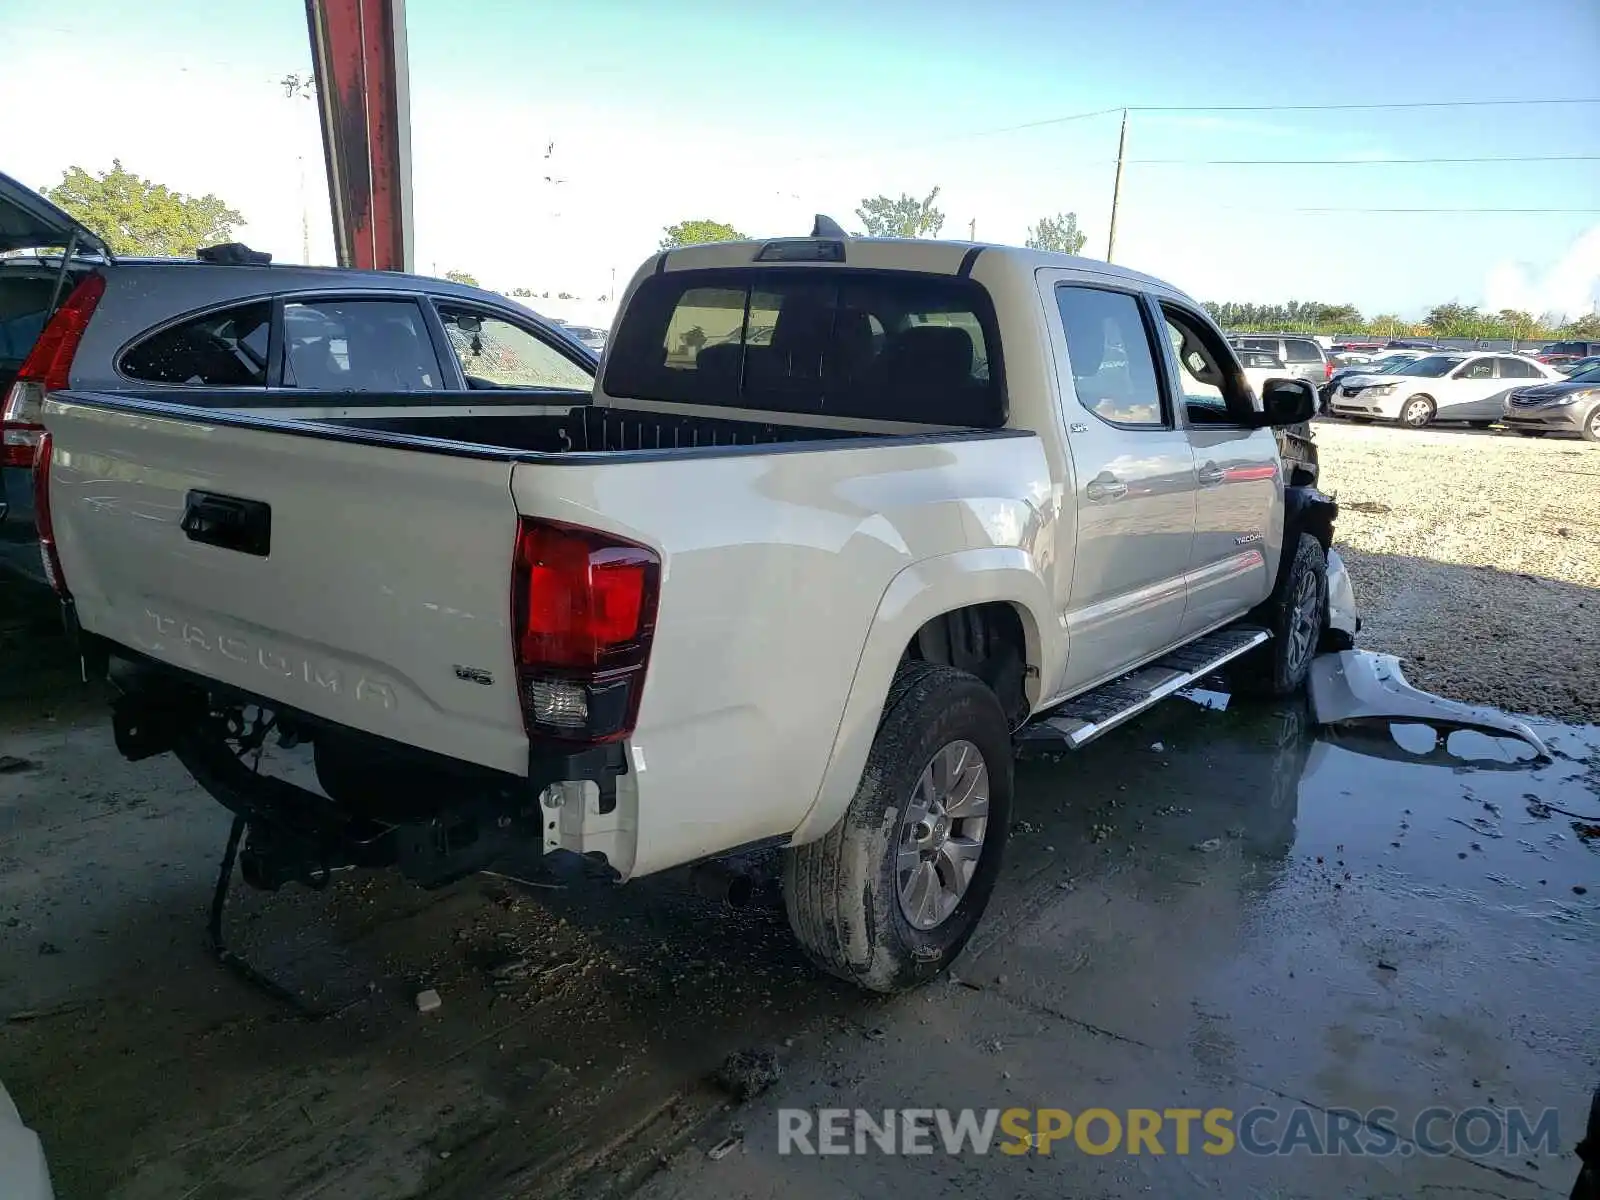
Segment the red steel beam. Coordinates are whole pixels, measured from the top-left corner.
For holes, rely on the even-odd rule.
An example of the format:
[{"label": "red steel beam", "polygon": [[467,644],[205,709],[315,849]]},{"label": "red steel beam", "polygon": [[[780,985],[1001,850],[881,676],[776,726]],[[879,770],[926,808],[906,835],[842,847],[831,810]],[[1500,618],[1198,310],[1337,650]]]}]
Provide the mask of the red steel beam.
[{"label": "red steel beam", "polygon": [[411,270],[413,257],[408,76],[404,0],[305,0],[322,126],[336,246],[340,265],[362,269]]}]

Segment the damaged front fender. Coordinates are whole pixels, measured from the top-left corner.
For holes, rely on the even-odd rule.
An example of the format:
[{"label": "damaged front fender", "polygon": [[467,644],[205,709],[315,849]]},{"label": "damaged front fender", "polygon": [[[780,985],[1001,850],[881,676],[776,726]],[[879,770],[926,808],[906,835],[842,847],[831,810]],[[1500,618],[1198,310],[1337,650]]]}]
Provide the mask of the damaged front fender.
[{"label": "damaged front fender", "polygon": [[1509,736],[1526,742],[1543,762],[1552,757],[1542,741],[1526,723],[1494,709],[1452,701],[1417,689],[1405,679],[1398,657],[1390,655],[1349,650],[1320,656],[1313,661],[1308,682],[1313,715],[1318,724],[1329,726],[1381,722],[1410,721],[1450,730],[1467,728],[1492,736]]}]

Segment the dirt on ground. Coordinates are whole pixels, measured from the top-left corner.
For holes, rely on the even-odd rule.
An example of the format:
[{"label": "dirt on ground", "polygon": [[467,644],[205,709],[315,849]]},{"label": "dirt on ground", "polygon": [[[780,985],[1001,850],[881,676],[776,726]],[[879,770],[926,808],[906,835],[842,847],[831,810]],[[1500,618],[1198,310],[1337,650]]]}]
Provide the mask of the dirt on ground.
[{"label": "dirt on ground", "polygon": [[1364,620],[1361,646],[1399,655],[1413,684],[1441,695],[1518,712],[1593,723],[1600,718],[1600,447],[1576,440],[1528,440],[1511,435],[1461,430],[1423,431],[1323,421],[1314,426],[1322,464],[1322,486],[1341,502],[1335,542],[1348,563]]}]

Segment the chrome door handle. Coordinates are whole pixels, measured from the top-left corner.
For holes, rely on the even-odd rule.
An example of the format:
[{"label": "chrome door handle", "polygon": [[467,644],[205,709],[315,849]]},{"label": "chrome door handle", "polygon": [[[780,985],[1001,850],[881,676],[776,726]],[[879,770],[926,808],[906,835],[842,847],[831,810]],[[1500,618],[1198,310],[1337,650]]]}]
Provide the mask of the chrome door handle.
[{"label": "chrome door handle", "polygon": [[1127,493],[1128,489],[1126,484],[1109,475],[1104,475],[1088,482],[1085,495],[1091,502],[1103,502],[1123,498]]},{"label": "chrome door handle", "polygon": [[1198,471],[1198,481],[1201,486],[1210,487],[1222,483],[1225,478],[1225,472],[1213,462],[1208,462]]}]

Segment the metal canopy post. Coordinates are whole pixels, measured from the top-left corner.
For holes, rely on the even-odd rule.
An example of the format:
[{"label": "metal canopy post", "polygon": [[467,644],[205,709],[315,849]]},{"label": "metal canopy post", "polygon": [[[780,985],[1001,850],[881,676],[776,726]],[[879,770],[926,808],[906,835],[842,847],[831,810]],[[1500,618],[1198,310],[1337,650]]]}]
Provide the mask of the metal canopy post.
[{"label": "metal canopy post", "polygon": [[341,266],[363,269],[413,270],[413,253],[408,70],[404,0],[305,0],[323,136],[338,261]]}]

